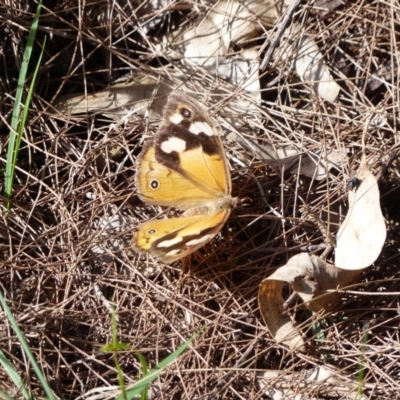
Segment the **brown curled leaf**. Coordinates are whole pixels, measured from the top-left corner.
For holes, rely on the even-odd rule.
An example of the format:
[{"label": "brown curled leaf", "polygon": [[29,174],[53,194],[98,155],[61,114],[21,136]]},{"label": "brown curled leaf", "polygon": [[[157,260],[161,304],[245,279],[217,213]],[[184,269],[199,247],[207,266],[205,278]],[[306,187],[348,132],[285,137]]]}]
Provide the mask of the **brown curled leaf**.
[{"label": "brown curled leaf", "polygon": [[283,343],[292,348],[304,351],[304,341],[299,331],[293,324],[289,316],[284,313],[282,291],[284,284],[288,283],[304,302],[305,306],[315,312],[322,310],[328,311],[334,309],[340,300],[342,294],[335,292],[327,292],[333,289],[344,287],[356,279],[361,271],[347,271],[339,269],[316,256],[302,253],[292,257],[287,264],[279,268],[260,284],[258,299],[260,311],[269,330],[276,340]]}]

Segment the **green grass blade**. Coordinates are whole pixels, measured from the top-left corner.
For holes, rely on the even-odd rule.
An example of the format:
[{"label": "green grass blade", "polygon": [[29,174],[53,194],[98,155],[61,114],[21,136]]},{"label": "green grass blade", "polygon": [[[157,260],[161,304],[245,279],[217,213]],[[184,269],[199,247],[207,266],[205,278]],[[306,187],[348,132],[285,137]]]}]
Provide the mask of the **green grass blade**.
[{"label": "green grass blade", "polygon": [[0,390],[0,399],[3,400],[16,400],[15,398],[11,396],[4,392],[5,391]]},{"label": "green grass blade", "polygon": [[24,129],[28,114],[29,109],[37,76],[41,63],[44,51],[46,40],[45,36],[43,43],[41,52],[37,63],[35,69],[30,86],[28,92],[24,107],[22,112],[21,119],[20,123],[18,127],[18,134],[16,138],[15,148],[15,152],[13,154],[13,161],[12,165],[14,166],[13,175],[14,173],[15,167],[17,160],[17,156],[21,141]]},{"label": "green grass blade", "polygon": [[[22,135],[24,125],[20,124],[19,121],[22,97],[27,73],[28,67],[32,52],[40,15],[42,0],[40,0],[36,10],[35,16],[29,33],[26,47],[24,53],[17,85],[17,89],[16,93],[11,122],[11,126],[7,154],[7,159],[5,179],[5,185],[4,194],[7,200],[11,199],[12,188],[17,156],[19,148],[17,146],[22,138],[17,136]],[[18,133],[20,125],[22,125],[22,129],[20,129],[20,133]],[[25,104],[25,108],[27,109],[29,104]],[[9,201],[7,204],[7,208],[9,208]]]},{"label": "green grass blade", "polygon": [[[149,373],[147,362],[145,358],[140,352],[136,352],[136,356],[138,359],[141,365],[142,376],[144,376]],[[146,400],[148,397],[148,386],[146,385],[142,391],[141,396],[141,400]]]},{"label": "green grass blade", "polygon": [[[112,339],[111,343],[101,347],[101,350],[105,352],[113,352],[116,368],[118,375],[118,379],[121,390],[121,395],[124,400],[127,400],[125,389],[125,382],[123,373],[118,361],[117,356],[117,352],[121,350],[131,350],[131,346],[130,346],[125,343],[118,341],[117,330],[117,323],[114,306],[112,307],[111,318],[111,323]],[[148,374],[148,366],[146,361],[143,355],[139,352],[134,352],[139,361],[141,365],[142,371],[142,375]],[[147,385],[142,391],[141,396],[141,400],[147,400]]]},{"label": "green grass blade", "polygon": [[1,292],[0,293],[0,304],[4,311],[8,320],[14,331],[24,352],[29,360],[40,382],[48,400],[56,400],[56,399],[43,374],[33,355],[25,338],[11,312]]},{"label": "green grass blade", "polygon": [[[200,333],[197,333],[175,351],[167,357],[140,379],[130,388],[125,391],[126,399],[131,400],[136,399],[142,393],[144,389],[158,377],[164,369],[174,362],[181,354],[192,342]],[[122,394],[115,400],[123,400]]]},{"label": "green grass blade", "polygon": [[[25,385],[23,381],[7,358],[4,353],[0,350],[0,364],[9,377],[13,382],[16,388],[21,392],[25,399],[32,399],[32,397],[30,396],[28,388]],[[4,395],[4,393],[0,395],[0,399],[2,399]]]}]

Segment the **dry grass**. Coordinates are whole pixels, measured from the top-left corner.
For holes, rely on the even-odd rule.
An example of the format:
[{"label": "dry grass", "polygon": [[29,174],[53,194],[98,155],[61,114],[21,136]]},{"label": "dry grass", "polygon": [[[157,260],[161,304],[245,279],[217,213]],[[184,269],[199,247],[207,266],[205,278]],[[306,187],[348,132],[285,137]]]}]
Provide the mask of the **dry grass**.
[{"label": "dry grass", "polygon": [[[134,161],[140,150],[140,140],[147,127],[143,117],[131,118],[128,123],[111,127],[108,119],[98,115],[54,116],[51,105],[64,93],[93,93],[133,69],[157,76],[157,70],[171,62],[179,72],[181,65],[154,50],[154,46],[167,31],[189,23],[207,8],[188,0],[167,10],[149,11],[130,2],[71,2],[64,0],[42,12],[37,40],[41,43],[45,31],[53,34],[48,41],[19,158],[10,217],[5,217],[1,245],[1,289],[56,394],[62,398],[75,398],[95,388],[118,384],[112,356],[101,352],[99,347],[111,341],[109,305],[114,304],[117,311],[119,339],[143,353],[151,368],[203,326],[207,326],[198,340],[151,388],[156,399],[256,399],[267,398],[257,384],[257,373],[264,369],[278,369],[286,372],[307,370],[317,364],[335,366],[345,376],[356,378],[359,367],[365,365],[365,394],[371,398],[397,398],[400,389],[399,286],[399,185],[398,160],[394,157],[380,180],[383,212],[388,222],[388,238],[378,263],[364,271],[356,292],[345,296],[339,310],[325,318],[317,318],[325,340],[318,341],[307,323],[303,331],[310,349],[307,354],[297,354],[274,342],[263,325],[256,301],[259,282],[304,246],[324,243],[324,237],[312,221],[303,219],[299,209],[305,203],[326,221],[334,235],[346,210],[346,181],[357,169],[361,153],[361,137],[369,110],[386,116],[388,124],[367,136],[367,156],[374,173],[379,173],[398,145],[399,103],[399,4],[355,0],[324,16],[303,1],[295,16],[309,34],[313,35],[342,90],[337,104],[331,105],[317,98],[282,59],[273,59],[262,74],[264,106],[257,121],[243,111],[230,114],[244,125],[244,139],[281,146],[289,143],[322,144],[329,149],[346,149],[349,154],[342,171],[333,171],[321,182],[268,167],[237,143],[226,142],[227,151],[232,157],[233,195],[252,197],[252,205],[235,211],[218,238],[185,261],[168,267],[136,255],[129,246],[133,228],[144,219],[157,215],[157,210],[143,204],[136,195],[134,184]],[[3,144],[0,158],[4,169],[6,141],[21,57],[35,5],[11,0],[0,6],[0,132]],[[15,337],[3,316],[0,325],[1,347],[38,396],[42,394]],[[201,69],[184,72],[195,90],[205,94],[217,87],[229,93],[236,89]],[[128,384],[136,380],[141,368],[132,351],[118,357]],[[293,389],[304,398],[324,398],[318,383],[301,389],[293,380]],[[106,231],[104,221],[113,216],[123,222],[116,231]],[[372,78],[383,65],[388,69],[380,85],[373,87]],[[7,377],[0,371],[1,387],[13,391]],[[266,39],[261,37],[251,43],[259,48]],[[298,322],[304,322],[308,314],[297,313]],[[367,330],[367,342],[363,344],[363,331]],[[153,133],[159,122],[148,126]],[[286,219],[277,218],[272,209]]]}]

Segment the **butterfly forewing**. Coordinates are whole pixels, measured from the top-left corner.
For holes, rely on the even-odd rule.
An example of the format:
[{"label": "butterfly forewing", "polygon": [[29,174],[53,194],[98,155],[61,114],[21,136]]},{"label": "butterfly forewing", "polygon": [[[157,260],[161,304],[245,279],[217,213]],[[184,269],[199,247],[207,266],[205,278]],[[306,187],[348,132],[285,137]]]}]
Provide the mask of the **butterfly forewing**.
[{"label": "butterfly forewing", "polygon": [[167,167],[179,173],[214,195],[230,194],[230,175],[219,131],[208,116],[202,106],[189,96],[179,92],[171,93],[164,112],[164,123],[160,128],[155,137],[156,159]]},{"label": "butterfly forewing", "polygon": [[209,190],[204,186],[200,186],[193,181],[159,163],[155,158],[155,148],[151,144],[145,146],[138,162],[139,166],[136,175],[136,183],[141,199],[149,204],[173,207],[183,210],[199,206],[203,203],[213,201],[217,196],[214,190]]}]

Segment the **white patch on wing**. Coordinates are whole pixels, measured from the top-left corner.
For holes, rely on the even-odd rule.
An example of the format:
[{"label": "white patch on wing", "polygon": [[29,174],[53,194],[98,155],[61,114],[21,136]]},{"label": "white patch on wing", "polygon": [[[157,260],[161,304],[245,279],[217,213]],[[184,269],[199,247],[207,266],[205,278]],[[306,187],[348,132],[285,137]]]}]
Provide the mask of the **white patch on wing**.
[{"label": "white patch on wing", "polygon": [[170,247],[181,242],[183,239],[184,238],[178,236],[170,240],[160,241],[162,242],[158,243],[157,248],[163,248]]},{"label": "white patch on wing", "polygon": [[186,147],[186,143],[187,142],[182,139],[175,137],[170,137],[169,139],[163,142],[162,142],[160,146],[163,152],[168,154],[172,152],[172,151],[176,151],[179,153],[185,151]]},{"label": "white patch on wing", "polygon": [[177,113],[175,113],[170,116],[170,122],[176,125],[180,124],[184,118],[181,114]]},{"label": "white patch on wing", "polygon": [[187,242],[186,245],[190,246],[194,246],[199,244],[204,243],[212,239],[215,235],[216,234],[207,234],[209,235],[205,235],[197,239],[193,239]]},{"label": "white patch on wing", "polygon": [[175,249],[173,250],[172,250],[164,255],[164,257],[171,257],[175,256],[175,255],[180,253],[180,249]]},{"label": "white patch on wing", "polygon": [[192,134],[198,135],[199,133],[203,133],[207,135],[208,136],[213,136],[214,134],[214,132],[212,128],[208,123],[197,121],[198,122],[194,122],[190,125],[189,130]]}]

